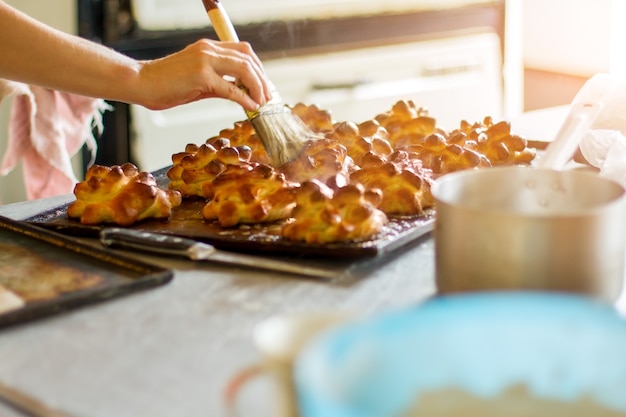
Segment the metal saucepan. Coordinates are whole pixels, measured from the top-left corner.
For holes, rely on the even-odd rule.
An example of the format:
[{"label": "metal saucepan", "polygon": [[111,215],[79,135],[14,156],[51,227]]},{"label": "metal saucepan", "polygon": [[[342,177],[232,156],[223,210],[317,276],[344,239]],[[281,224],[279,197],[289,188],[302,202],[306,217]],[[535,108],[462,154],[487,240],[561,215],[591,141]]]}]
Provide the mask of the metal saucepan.
[{"label": "metal saucepan", "polygon": [[435,182],[432,191],[436,201],[435,247],[436,251],[436,282],[439,293],[492,290],[542,290],[581,293],[613,301],[619,296],[624,276],[624,263],[626,244],[626,193],[621,185],[586,169],[556,170],[570,159],[580,138],[599,110],[593,106],[573,108],[556,138],[549,146],[538,167],[507,167],[465,171],[444,175]]}]

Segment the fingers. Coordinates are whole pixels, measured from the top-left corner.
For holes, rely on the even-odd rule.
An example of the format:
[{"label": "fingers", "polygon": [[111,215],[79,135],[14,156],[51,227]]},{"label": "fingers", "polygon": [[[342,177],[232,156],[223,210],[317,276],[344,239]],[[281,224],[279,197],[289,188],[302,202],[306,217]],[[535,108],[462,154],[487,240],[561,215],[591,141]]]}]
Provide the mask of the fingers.
[{"label": "fingers", "polygon": [[254,100],[248,93],[233,82],[229,82],[220,77],[213,85],[213,92],[215,96],[225,98],[236,102],[249,111],[254,111],[262,104]]},{"label": "fingers", "polygon": [[[153,109],[163,109],[210,97],[221,97],[238,103],[247,110],[254,110],[271,99],[271,84],[266,77],[260,60],[252,50],[251,46],[244,42],[221,42],[204,39],[192,44],[180,51],[160,59],[140,62],[139,82],[134,85],[134,93],[140,97],[132,101]],[[237,86],[245,86],[245,91]],[[232,81],[237,79],[237,85]]]},{"label": "fingers", "polygon": [[257,68],[263,73],[263,65],[260,59],[253,50],[251,45],[247,42],[222,42],[221,45],[227,48],[232,48],[237,50],[241,53],[251,58],[254,63],[255,63]]},{"label": "fingers", "polygon": [[213,64],[215,72],[222,76],[229,76],[238,80],[247,89],[250,96],[260,106],[271,99],[271,85],[265,74],[262,63],[249,44],[245,42],[222,42],[215,45],[217,56]]}]

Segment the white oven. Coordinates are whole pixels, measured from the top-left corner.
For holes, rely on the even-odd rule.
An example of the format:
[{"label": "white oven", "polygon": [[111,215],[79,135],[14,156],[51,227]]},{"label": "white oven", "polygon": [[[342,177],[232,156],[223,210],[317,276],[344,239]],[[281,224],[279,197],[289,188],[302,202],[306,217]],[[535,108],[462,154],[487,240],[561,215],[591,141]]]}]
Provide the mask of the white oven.
[{"label": "white oven", "polygon": [[[264,60],[266,71],[287,104],[315,104],[330,111],[336,121],[363,121],[389,109],[398,100],[409,99],[426,108],[446,128],[455,127],[461,120],[478,121],[488,115],[498,119],[503,112],[501,39],[491,30],[479,31],[447,33],[423,40],[407,42],[397,41],[383,45],[344,49],[326,53],[300,54],[289,57]],[[172,154],[183,150],[187,143],[201,143],[246,116],[237,104],[214,98],[164,111],[151,111],[139,106],[130,106],[130,151],[133,159],[143,170],[154,170],[170,164]],[[324,19],[329,13],[384,13],[391,8],[402,10],[474,3],[466,0],[390,0],[384,1],[354,0],[336,1],[274,0],[266,2],[255,0],[221,0],[236,24],[247,21],[252,15],[257,19],[268,19],[263,13],[280,13],[269,5],[282,5],[280,18],[298,18],[306,16]],[[146,27],[166,29],[186,24],[193,25],[193,15],[200,12],[208,22],[199,0],[192,0],[196,11],[167,20],[159,20],[157,16],[167,10],[166,4],[179,4],[172,0],[136,0],[135,14],[146,19],[152,15],[153,21],[137,20]],[[159,4],[160,12],[147,6]],[[176,16],[172,9],[170,16]]]}]

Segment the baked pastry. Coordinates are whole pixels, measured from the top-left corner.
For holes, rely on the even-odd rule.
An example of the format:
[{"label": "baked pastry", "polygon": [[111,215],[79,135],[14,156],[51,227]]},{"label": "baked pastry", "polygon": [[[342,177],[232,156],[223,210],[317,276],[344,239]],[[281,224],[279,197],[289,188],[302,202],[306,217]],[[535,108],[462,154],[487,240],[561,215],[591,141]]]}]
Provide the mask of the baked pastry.
[{"label": "baked pastry", "polygon": [[192,144],[187,145],[185,151],[172,156],[173,166],[168,170],[167,175],[170,180],[169,188],[180,191],[183,197],[206,197],[204,188],[214,180],[217,175],[225,170],[226,166],[230,165],[247,164],[250,160],[252,152],[248,146],[244,145],[232,147],[228,139],[216,137],[199,146]]},{"label": "baked pastry", "polygon": [[288,218],[295,204],[293,190],[297,185],[286,180],[284,176],[270,165],[252,163],[229,165],[205,188],[207,197],[210,201],[202,208],[202,217],[208,221],[217,220],[222,227],[230,227],[240,224],[263,223],[272,222]]},{"label": "baked pastry", "polygon": [[348,156],[346,148],[337,141],[332,139],[325,138],[323,139],[308,141],[305,145],[299,156],[294,160],[282,165],[280,170],[288,180],[300,183],[314,179],[324,182],[328,179],[340,173],[348,173],[355,169],[354,161]]},{"label": "baked pastry", "polygon": [[527,141],[523,138],[512,133],[510,123],[506,121],[501,121],[495,124],[492,118],[488,116],[481,122],[471,124],[466,121],[462,121],[459,128],[451,132],[449,142],[457,144],[469,149],[472,149],[486,156],[493,166],[504,165],[529,164],[535,158],[536,154],[535,150],[528,147]]},{"label": "baked pastry", "polygon": [[283,225],[281,235],[288,240],[317,244],[367,239],[380,232],[388,220],[385,214],[377,208],[382,198],[381,190],[365,189],[361,184],[350,184],[334,189],[316,179],[302,183],[295,192],[296,206],[290,220]]},{"label": "baked pastry", "polygon": [[104,223],[113,223],[123,226],[129,226],[141,220],[149,218],[169,218],[173,208],[181,204],[182,198],[180,192],[173,190],[164,190],[159,188],[153,175],[147,172],[140,172],[135,165],[127,163],[110,167],[95,165],[88,169],[85,176],[85,180],[76,184],[74,191],[76,199],[67,209],[68,217],[79,219],[82,224],[94,225]]},{"label": "baked pastry", "polygon": [[333,120],[330,112],[321,109],[316,105],[307,105],[303,103],[298,103],[291,108],[293,114],[297,115],[313,132],[319,133],[329,131],[333,129]]},{"label": "baked pastry", "polygon": [[405,149],[418,154],[423,163],[424,167],[432,171],[437,176],[456,171],[491,166],[491,163],[487,157],[479,152],[477,147],[471,143],[463,141],[458,141],[458,137],[465,134],[454,134],[451,138],[447,138],[437,132],[424,138],[421,143],[409,146]]},{"label": "baked pastry", "polygon": [[235,147],[246,146],[250,148],[251,152],[250,160],[256,162],[263,164],[270,164],[271,161],[262,142],[256,133],[253,126],[249,120],[242,120],[234,123],[233,127],[220,131],[218,135],[211,138],[207,139],[206,143],[214,143],[214,141],[222,139],[228,139],[231,147]]},{"label": "baked pastry", "polygon": [[394,104],[390,110],[375,117],[376,121],[387,130],[389,136],[388,139],[394,149],[400,149],[410,145],[418,143],[425,137],[434,133],[446,133],[437,126],[436,119],[430,116],[427,109],[421,107],[417,107],[413,101],[409,100],[401,100]]},{"label": "baked pastry", "polygon": [[341,122],[335,124],[333,130],[327,134],[327,138],[336,140],[346,148],[348,156],[350,156],[357,165],[360,165],[362,159],[365,154],[370,153],[382,156],[387,156],[393,152],[392,146],[387,139],[388,135],[387,131],[375,120],[370,120],[357,125],[351,122]]},{"label": "baked pastry", "polygon": [[425,209],[430,208],[435,204],[430,190],[432,183],[432,173],[428,170],[423,168],[421,162],[415,154],[411,154],[403,150],[399,150],[386,157],[370,154],[364,157],[361,169],[351,173],[350,182],[361,184],[367,189],[382,189],[382,200],[378,208],[388,215],[418,215],[423,214]]},{"label": "baked pastry", "polygon": [[[180,192],[183,197],[190,197],[194,196],[203,197],[202,190],[202,181],[211,180],[220,172],[213,172],[208,164],[212,159],[208,158],[215,155],[216,151],[212,146],[208,147],[204,145],[199,146],[194,144],[189,144],[185,146],[185,151],[172,155],[172,160],[173,164],[166,174],[170,181],[169,188]],[[194,180],[187,183],[183,178],[183,176],[187,177],[192,176]]]}]

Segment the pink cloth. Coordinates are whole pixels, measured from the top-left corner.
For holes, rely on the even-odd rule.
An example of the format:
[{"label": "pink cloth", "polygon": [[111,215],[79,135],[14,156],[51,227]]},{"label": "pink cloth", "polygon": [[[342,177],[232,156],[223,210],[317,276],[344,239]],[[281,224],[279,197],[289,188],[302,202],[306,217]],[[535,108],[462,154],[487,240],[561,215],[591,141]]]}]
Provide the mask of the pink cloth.
[{"label": "pink cloth", "polygon": [[86,144],[91,151],[93,160],[96,150],[96,143],[93,134],[94,127],[102,132],[102,112],[110,108],[103,100],[85,97],[18,83],[0,80],[0,99],[11,94],[13,98],[9,126],[9,132],[7,149],[0,166],[0,175],[5,175],[13,169],[21,159],[27,198],[34,199],[71,193],[77,181],[70,158]]}]

